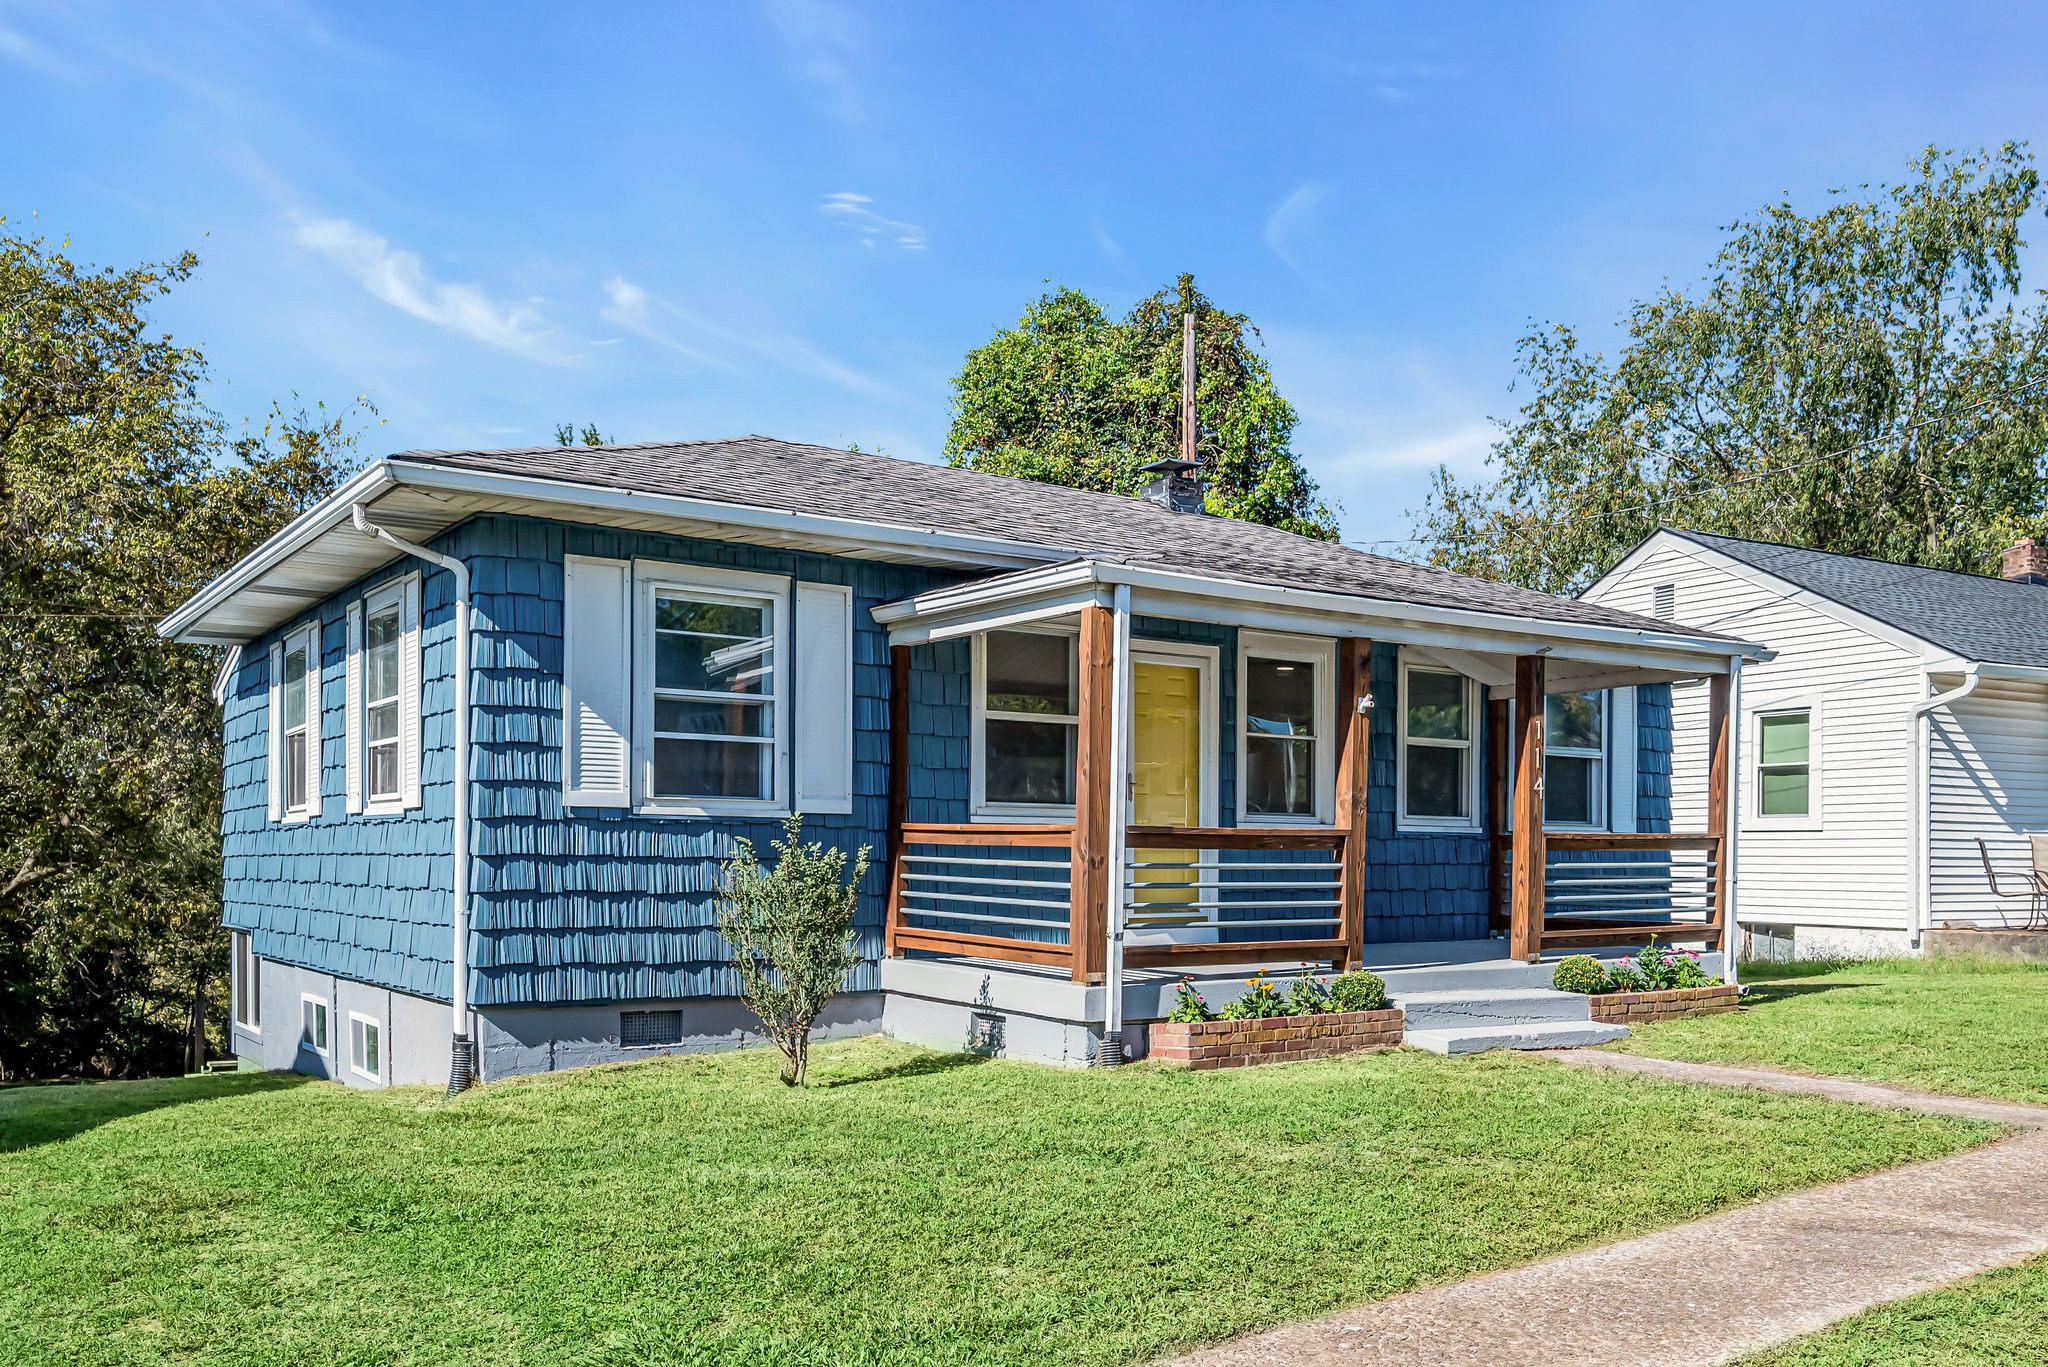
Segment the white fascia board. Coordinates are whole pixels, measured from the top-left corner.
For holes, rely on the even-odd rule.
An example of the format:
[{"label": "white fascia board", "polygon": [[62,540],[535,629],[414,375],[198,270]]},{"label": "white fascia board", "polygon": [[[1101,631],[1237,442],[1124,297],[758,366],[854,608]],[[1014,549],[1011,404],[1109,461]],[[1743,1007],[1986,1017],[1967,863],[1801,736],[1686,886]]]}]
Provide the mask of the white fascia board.
[{"label": "white fascia board", "polygon": [[1078,559],[999,577],[939,588],[872,608],[873,620],[885,627],[920,618],[946,616],[993,607],[1034,596],[1100,583],[1097,560]]},{"label": "white fascia board", "polygon": [[332,493],[301,514],[218,577],[208,583],[157,624],[159,636],[180,641],[191,639],[186,634],[208,613],[249,584],[337,526],[349,520],[354,505],[370,501],[394,485],[388,461],[377,461],[353,476]]},{"label": "white fascia board", "polygon": [[1073,557],[1074,550],[1004,538],[948,532],[941,529],[759,507],[701,498],[498,473],[455,469],[394,459],[387,461],[395,483],[430,490],[518,498],[579,508],[668,517],[756,530],[802,534],[842,542],[848,549],[912,549],[941,554],[960,565],[989,568],[1021,568]]}]

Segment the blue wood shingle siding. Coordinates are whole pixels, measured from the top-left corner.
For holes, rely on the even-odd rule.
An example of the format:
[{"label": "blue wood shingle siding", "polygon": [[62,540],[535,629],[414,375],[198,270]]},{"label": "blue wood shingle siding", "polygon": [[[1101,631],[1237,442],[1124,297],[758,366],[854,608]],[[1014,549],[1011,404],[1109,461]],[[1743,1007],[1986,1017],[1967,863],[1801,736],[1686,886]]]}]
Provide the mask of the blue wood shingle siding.
[{"label": "blue wood shingle siding", "polygon": [[[776,821],[657,819],[614,810],[563,809],[561,707],[563,556],[640,557],[735,568],[854,588],[854,812],[809,819],[807,834],[844,849],[884,846],[888,757],[888,646],[869,609],[960,577],[918,568],[509,517],[483,517],[460,526],[433,543],[470,563],[473,592],[474,721],[472,999],[478,1006],[718,996],[734,990],[712,905],[722,862],[742,836],[763,847],[780,833]],[[406,561],[376,573],[288,625],[289,632],[316,614],[322,624],[322,810],[308,823],[269,822],[266,815],[268,647],[283,631],[249,645],[226,698],[223,832],[225,923],[254,933],[257,955],[436,998],[449,996],[448,934],[452,630],[448,573],[423,572],[422,807],[397,816],[347,816],[342,795],[345,605],[382,582],[420,567]],[[1486,838],[1477,835],[1406,835],[1394,831],[1395,648],[1374,648],[1366,936],[1374,942],[1459,938],[1486,934]],[[971,654],[964,639],[912,650],[909,819],[952,823],[968,819]],[[1138,618],[1133,637],[1218,646],[1220,812],[1226,825],[1235,819],[1236,632],[1206,623]],[[1641,827],[1660,830],[1669,813],[1669,689],[1639,689]],[[854,991],[875,989],[885,891],[879,865],[862,887]]]}]

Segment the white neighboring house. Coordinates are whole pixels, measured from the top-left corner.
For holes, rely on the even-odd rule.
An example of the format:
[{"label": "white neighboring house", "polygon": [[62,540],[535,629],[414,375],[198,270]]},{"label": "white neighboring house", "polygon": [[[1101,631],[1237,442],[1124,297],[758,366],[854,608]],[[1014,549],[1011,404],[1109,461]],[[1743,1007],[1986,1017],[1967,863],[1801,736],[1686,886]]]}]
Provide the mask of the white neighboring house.
[{"label": "white neighboring house", "polygon": [[[2007,892],[2027,886],[2030,833],[2048,833],[2048,550],[2027,539],[2005,552],[2003,578],[1936,570],[1794,547],[1664,528],[1648,538],[1582,595],[1587,600],[1757,642],[1775,654],[1743,668],[1740,694],[1741,947],[1753,958],[1861,956],[1917,952],[1927,929],[1948,925],[2021,926],[2030,918],[2027,899],[1994,896],[1977,842],[1983,840]],[[1696,684],[1673,685],[1673,829],[1698,829],[1704,820],[1707,692]]]}]

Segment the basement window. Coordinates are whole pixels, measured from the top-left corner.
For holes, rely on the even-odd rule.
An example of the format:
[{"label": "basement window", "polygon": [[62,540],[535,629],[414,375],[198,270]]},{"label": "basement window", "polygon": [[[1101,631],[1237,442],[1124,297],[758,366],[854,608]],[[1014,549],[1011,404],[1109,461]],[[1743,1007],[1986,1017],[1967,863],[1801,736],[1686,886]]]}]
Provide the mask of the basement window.
[{"label": "basement window", "polygon": [[323,1057],[329,1056],[329,1006],[325,1000],[308,994],[301,994],[301,1047]]},{"label": "basement window", "polygon": [[357,1012],[350,1012],[350,1067],[355,1074],[371,1081],[381,1080],[381,1023],[377,1020]]},{"label": "basement window", "polygon": [[684,1039],[683,1014],[680,1009],[626,1011],[620,1012],[620,1041],[623,1048],[651,1048],[674,1047],[681,1045]]}]

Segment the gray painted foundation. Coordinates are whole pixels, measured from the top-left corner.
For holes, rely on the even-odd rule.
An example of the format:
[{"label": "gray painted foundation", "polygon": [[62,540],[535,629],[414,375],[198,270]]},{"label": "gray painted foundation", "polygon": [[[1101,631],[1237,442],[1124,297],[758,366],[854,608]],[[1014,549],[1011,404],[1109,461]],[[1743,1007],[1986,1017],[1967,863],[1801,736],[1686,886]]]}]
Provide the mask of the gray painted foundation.
[{"label": "gray painted foundation", "polygon": [[[479,1065],[484,1081],[598,1064],[626,1062],[669,1054],[701,1053],[763,1043],[756,1019],[742,1002],[731,997],[678,1001],[653,1001],[528,1008],[498,1008],[480,1012]],[[814,1038],[827,1039],[875,1033],[882,1028],[883,1008],[880,993],[844,994],[832,1001],[814,1029]],[[621,1012],[680,1010],[683,1015],[682,1039],[674,1045],[628,1048],[621,1043]]]},{"label": "gray painted foundation", "polygon": [[[302,1073],[360,1087],[446,1083],[448,1073],[451,1033],[449,1004],[277,962],[257,960],[261,995],[257,1030],[236,1023],[232,1032],[233,1052],[245,1067]],[[349,1053],[351,1013],[359,1013],[379,1024],[380,1060],[374,1077],[352,1068]],[[302,998],[309,995],[327,1005],[329,1020],[328,1048],[323,1054],[302,1041]]]}]

